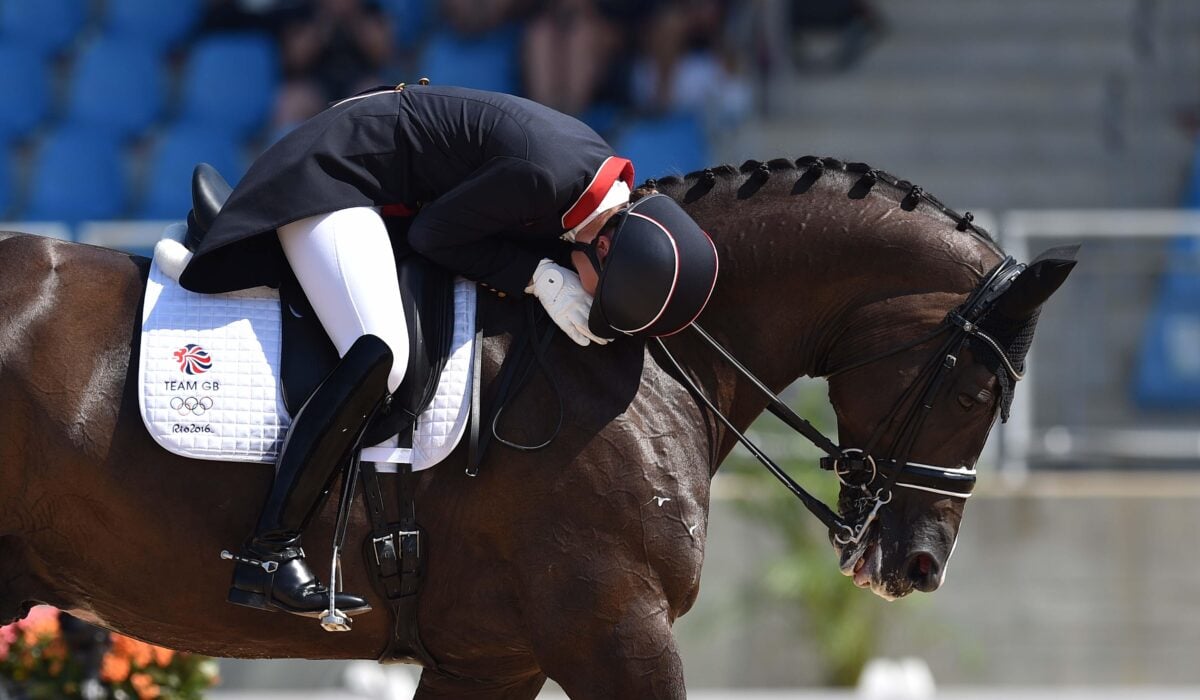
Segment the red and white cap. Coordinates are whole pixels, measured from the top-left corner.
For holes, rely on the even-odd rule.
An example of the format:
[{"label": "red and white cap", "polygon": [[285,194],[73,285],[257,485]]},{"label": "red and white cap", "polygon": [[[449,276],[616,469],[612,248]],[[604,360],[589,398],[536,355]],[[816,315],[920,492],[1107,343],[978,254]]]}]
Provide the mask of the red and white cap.
[{"label": "red and white cap", "polygon": [[562,217],[562,226],[566,231],[561,238],[573,242],[577,233],[602,213],[614,207],[628,203],[634,183],[634,171],[632,163],[627,159],[611,156],[606,158],[585,190]]}]

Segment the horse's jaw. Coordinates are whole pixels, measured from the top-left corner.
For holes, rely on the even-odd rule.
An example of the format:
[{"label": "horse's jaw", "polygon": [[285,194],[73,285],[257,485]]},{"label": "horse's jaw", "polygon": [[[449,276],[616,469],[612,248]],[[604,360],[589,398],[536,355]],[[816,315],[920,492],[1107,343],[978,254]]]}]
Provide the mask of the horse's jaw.
[{"label": "horse's jaw", "polygon": [[851,578],[855,586],[869,589],[878,596],[888,601],[894,601],[908,592],[897,595],[888,591],[882,579],[882,557],[878,536],[872,533],[873,536],[865,537],[858,543],[839,546],[835,541],[834,548],[839,558],[839,570],[843,575]]},{"label": "horse's jaw", "polygon": [[840,570],[842,574],[852,578],[854,585],[860,588],[868,588],[873,593],[883,599],[890,602],[906,595],[911,589],[898,595],[888,590],[886,584],[881,580],[882,562],[881,550],[878,541],[868,541],[863,547],[856,547],[849,557],[843,555],[842,564]]}]

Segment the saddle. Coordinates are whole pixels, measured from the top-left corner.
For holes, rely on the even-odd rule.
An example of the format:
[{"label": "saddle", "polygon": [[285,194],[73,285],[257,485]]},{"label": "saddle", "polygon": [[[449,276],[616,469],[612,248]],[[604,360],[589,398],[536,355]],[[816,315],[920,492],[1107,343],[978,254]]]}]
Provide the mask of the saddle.
[{"label": "saddle", "polygon": [[[404,380],[385,407],[375,416],[364,437],[363,444],[373,445],[398,435],[402,446],[411,446],[413,428],[417,418],[433,399],[438,380],[450,354],[454,319],[454,280],[451,274],[412,252],[404,241],[409,219],[388,216],[385,220],[395,250],[401,297],[410,340],[410,353]],[[283,398],[288,413],[293,417],[336,363],[339,356],[294,274],[286,266],[279,290],[282,326],[281,377]],[[198,247],[232,190],[226,180],[210,165],[201,162],[194,170],[191,184],[193,208],[188,217],[185,246],[193,252]]]}]

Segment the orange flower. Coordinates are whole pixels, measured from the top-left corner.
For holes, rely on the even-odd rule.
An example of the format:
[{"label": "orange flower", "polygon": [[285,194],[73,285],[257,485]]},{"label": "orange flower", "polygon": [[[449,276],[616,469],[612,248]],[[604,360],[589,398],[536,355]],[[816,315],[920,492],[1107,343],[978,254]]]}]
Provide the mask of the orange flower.
[{"label": "orange flower", "polygon": [[115,649],[106,653],[102,660],[101,679],[107,682],[114,683],[121,683],[128,679],[131,671],[130,661],[126,656],[116,653]]},{"label": "orange flower", "polygon": [[45,659],[54,661],[65,660],[68,654],[68,650],[64,641],[61,637],[55,637],[43,649],[42,654]]},{"label": "orange flower", "polygon": [[41,638],[55,638],[59,633],[58,611],[54,608],[49,606],[36,606],[30,610],[26,618],[18,624],[22,631],[23,640],[28,646],[36,645]]},{"label": "orange flower", "polygon": [[135,673],[130,677],[130,681],[137,693],[140,700],[153,700],[160,696],[160,691],[158,686],[150,675],[143,673]]},{"label": "orange flower", "polygon": [[161,647],[155,646],[152,649],[155,663],[160,667],[165,668],[169,666],[174,656],[175,652],[172,650]]},{"label": "orange flower", "polygon": [[115,633],[112,636],[112,652],[117,654],[127,659],[135,666],[141,668],[147,668],[154,660],[154,647],[146,643]]}]

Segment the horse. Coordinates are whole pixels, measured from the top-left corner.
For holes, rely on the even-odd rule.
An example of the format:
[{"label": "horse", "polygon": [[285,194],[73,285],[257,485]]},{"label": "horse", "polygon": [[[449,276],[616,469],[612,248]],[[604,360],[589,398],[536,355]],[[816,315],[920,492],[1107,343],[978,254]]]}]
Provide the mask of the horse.
[{"label": "horse", "polygon": [[[423,670],[416,698],[534,698],[549,676],[573,698],[684,698],[684,675],[671,626],[697,599],[705,548],[711,480],[743,432],[772,401],[696,333],[685,330],[658,343],[627,337],[602,347],[580,348],[559,334],[544,353],[562,401],[562,426],[554,442],[537,453],[492,446],[475,478],[465,475],[466,448],[413,479],[417,518],[427,534],[429,554],[417,611],[421,638],[437,664]],[[345,589],[371,596],[376,612],[356,618],[352,633],[331,635],[307,618],[249,610],[225,602],[231,570],[217,555],[249,533],[273,476],[269,466],[181,459],[156,446],[141,423],[136,396],[137,324],[150,261],[114,250],[15,233],[3,233],[0,244],[0,624],[20,618],[35,603],[50,604],[103,627],[176,649],[223,657],[380,659],[392,630],[355,546],[346,552]],[[841,444],[861,447],[899,441],[898,417],[921,402],[922,425],[902,457],[958,470],[972,468],[1011,386],[986,347],[969,342],[956,350],[954,363],[936,356],[940,380],[918,400],[911,390],[944,338],[939,329],[1006,257],[986,233],[912,184],[859,164],[809,157],[730,165],[646,183],[680,201],[713,238],[720,258],[719,282],[697,323],[774,393],[802,376],[827,377]],[[830,530],[838,567],[858,585],[889,599],[938,588],[957,534],[965,499],[936,489],[912,488],[876,500],[856,539]],[[483,387],[488,392],[525,318],[522,304],[481,294]],[[554,425],[555,387],[536,374],[508,406],[498,427],[514,440],[542,435]],[[1021,273],[1021,298],[1009,305],[1027,323],[1071,268],[1065,263]],[[330,552],[337,505],[328,502],[306,535],[309,552]],[[834,463],[841,480],[840,513],[862,508],[862,486]],[[368,537],[367,517],[355,511],[348,526],[351,544]]]}]

